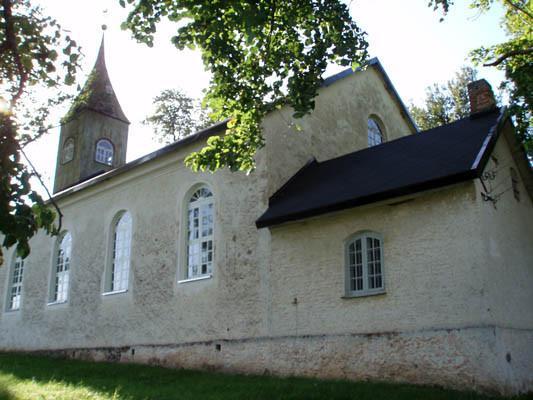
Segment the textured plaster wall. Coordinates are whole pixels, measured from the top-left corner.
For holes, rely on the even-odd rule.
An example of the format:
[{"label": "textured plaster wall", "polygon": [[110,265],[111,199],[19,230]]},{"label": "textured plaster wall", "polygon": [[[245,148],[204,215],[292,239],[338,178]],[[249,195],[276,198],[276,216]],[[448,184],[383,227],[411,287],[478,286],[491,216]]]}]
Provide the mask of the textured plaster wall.
[{"label": "textured plaster wall", "polygon": [[[137,171],[59,201],[65,219],[62,227],[72,233],[71,283],[68,304],[47,305],[54,239],[39,234],[32,242],[32,254],[26,263],[24,282],[24,303],[20,311],[3,313],[0,327],[2,347],[31,349],[94,346],[116,346],[128,343],[172,343],[257,334],[262,322],[262,304],[258,301],[259,277],[256,258],[259,235],[253,223],[264,203],[258,195],[256,184],[260,187],[260,173],[247,176],[241,173],[194,174],[182,164],[183,156],[193,149],[189,148],[157,161],[141,171]],[[215,194],[215,271],[212,279],[177,285],[178,276],[183,277],[179,246],[185,196],[196,183],[207,183]],[[133,220],[133,235],[131,261],[130,290],[124,294],[102,296],[104,271],[109,252],[111,222],[120,210],[129,210]],[[2,290],[2,304],[5,311],[6,293]],[[2,282],[6,282],[6,268],[2,268]]]},{"label": "textured plaster wall", "polygon": [[[495,179],[486,181],[487,193],[498,200],[494,204],[478,196],[481,211],[481,220],[483,232],[483,250],[487,272],[484,276],[487,321],[501,325],[510,325],[517,328],[533,329],[533,204],[523,184],[523,178],[519,177],[518,189],[520,194],[520,200],[516,201],[512,190],[510,168],[518,169],[511,155],[511,149],[505,135],[501,135],[494,149],[493,154],[497,161],[490,160],[485,170],[486,173],[495,172]],[[477,189],[479,193],[485,191],[478,180]]]},{"label": "textured plaster wall", "polygon": [[[471,182],[393,202],[376,204],[258,231],[253,223],[267,207],[268,197],[313,155],[322,161],[366,146],[366,114],[373,113],[381,117],[388,138],[410,134],[399,112],[373,68],[321,91],[315,114],[302,119],[303,132],[290,132],[281,117],[290,113],[284,109],[268,116],[265,122],[267,145],[257,156],[258,169],[250,175],[223,170],[215,174],[195,174],[183,166],[183,157],[202,146],[198,142],[59,200],[64,216],[63,228],[72,233],[71,281],[68,304],[47,305],[55,239],[40,233],[31,241],[32,253],[25,265],[22,308],[15,312],[6,312],[8,276],[14,254],[10,250],[0,271],[0,350],[60,350],[72,357],[158,363],[175,366],[330,377],[385,379],[513,392],[533,388],[526,377],[531,370],[527,348],[531,348],[531,324],[518,324],[530,295],[530,283],[511,301],[517,316],[509,317],[490,302],[491,282],[486,233],[504,222],[490,223],[488,206],[480,200],[478,185]],[[215,202],[215,260],[213,278],[178,284],[184,275],[185,199],[198,184],[206,184],[213,190]],[[375,230],[384,236],[386,293],[379,296],[344,299],[344,239],[361,230]],[[128,292],[103,297],[104,272],[109,261],[111,223],[122,209],[131,212],[133,223],[130,283]],[[529,218],[531,208],[513,211],[514,218]],[[529,277],[524,264],[532,257],[527,252],[517,270]],[[529,227],[503,235],[530,235]],[[504,364],[507,352],[511,352],[513,369]],[[505,250],[506,257],[513,257],[512,247]],[[357,90],[377,91],[362,95]]]},{"label": "textured plaster wall", "polygon": [[489,325],[514,328],[505,332],[500,343],[500,359],[506,361],[501,364],[501,375],[505,377],[507,384],[532,390],[533,386],[533,204],[523,184],[523,177],[519,177],[518,189],[520,194],[520,201],[516,200],[512,190],[510,168],[518,170],[511,153],[520,149],[514,148],[514,141],[507,140],[514,135],[508,124],[499,139],[492,154],[498,161],[490,160],[485,170],[486,174],[494,173],[494,179],[486,179],[484,187],[477,181],[477,193],[486,192],[498,201],[494,203],[485,201],[478,195],[481,212],[480,226],[483,232],[484,274],[479,278],[483,283],[483,317]]},{"label": "textured plaster wall", "polygon": [[312,158],[322,161],[350,153],[368,147],[367,122],[370,115],[379,120],[386,142],[413,133],[413,127],[404,119],[398,102],[392,98],[380,74],[372,66],[363,72],[355,73],[331,85],[320,90],[313,113],[301,119],[292,119],[293,110],[286,107],[271,113],[265,118],[264,127],[269,174],[268,193],[272,194]]},{"label": "textured plaster wall", "polygon": [[[273,307],[272,331],[284,334],[337,333],[355,332],[360,333],[404,331],[427,329],[477,326],[482,323],[480,312],[482,305],[482,283],[478,278],[483,269],[482,246],[479,227],[476,222],[479,216],[475,200],[474,185],[469,183],[414,198],[410,201],[396,206],[386,205],[363,207],[305,221],[285,225],[272,230],[272,253],[271,272]],[[360,298],[344,298],[344,243],[349,236],[360,231],[374,231],[383,235],[386,294]]]}]

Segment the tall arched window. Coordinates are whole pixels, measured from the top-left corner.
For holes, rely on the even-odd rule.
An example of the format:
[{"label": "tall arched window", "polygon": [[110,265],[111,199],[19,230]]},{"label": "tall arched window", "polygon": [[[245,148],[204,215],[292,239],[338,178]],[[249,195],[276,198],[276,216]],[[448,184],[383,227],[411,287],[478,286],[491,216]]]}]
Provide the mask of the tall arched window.
[{"label": "tall arched window", "polygon": [[124,291],[128,289],[130,262],[132,227],[132,219],[130,213],[126,212],[122,212],[115,220],[113,227],[113,236],[111,260],[111,267],[108,274],[106,291],[113,292],[120,291]]},{"label": "tall arched window", "polygon": [[383,251],[383,240],[380,234],[372,232],[364,232],[355,235],[349,238],[345,245],[346,291],[346,296],[360,296],[383,293],[385,289],[384,278]]},{"label": "tall arched window", "polygon": [[61,236],[57,246],[55,262],[52,278],[51,301],[59,303],[62,302],[66,302],[68,298],[69,279],[71,256],[71,249],[72,243],[71,234],[67,232]]},{"label": "tall arched window", "polygon": [[110,166],[113,164],[114,150],[113,144],[107,139],[99,139],[96,145],[96,150],[95,159],[97,162],[105,164]]},{"label": "tall arched window", "polygon": [[375,119],[371,117],[371,118],[368,119],[368,146],[371,147],[383,143],[384,139],[383,133],[378,123]]},{"label": "tall arched window", "polygon": [[212,192],[208,188],[204,186],[195,191],[190,198],[188,206],[188,224],[187,247],[187,279],[191,279],[206,276],[210,276],[212,273],[214,249],[213,244],[214,218],[214,205]]},{"label": "tall arched window", "polygon": [[20,307],[22,295],[22,287],[24,264],[24,260],[20,257],[16,257],[13,263],[9,279],[8,299],[7,304],[7,311],[13,311],[18,310]]},{"label": "tall arched window", "polygon": [[62,163],[65,164],[71,161],[74,157],[75,144],[73,138],[68,138],[64,143],[63,147],[62,156]]}]

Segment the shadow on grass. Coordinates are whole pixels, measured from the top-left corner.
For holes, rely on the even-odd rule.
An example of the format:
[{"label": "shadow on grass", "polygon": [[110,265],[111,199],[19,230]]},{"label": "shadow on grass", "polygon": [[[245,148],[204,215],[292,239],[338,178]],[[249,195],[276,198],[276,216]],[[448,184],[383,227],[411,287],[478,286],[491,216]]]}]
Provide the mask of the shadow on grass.
[{"label": "shadow on grass", "polygon": [[[10,374],[19,380],[32,380],[42,384],[52,381],[60,382],[77,387],[89,388],[111,398],[129,400],[165,399],[240,400],[270,400],[274,399],[293,400],[323,399],[342,400],[356,399],[361,400],[452,400],[486,400],[495,398],[468,392],[460,392],[431,387],[361,382],[333,381],[299,378],[279,378],[268,376],[248,376],[169,369],[140,365],[84,362],[80,361],[55,359],[17,354],[0,354],[0,374]],[[0,400],[14,400],[8,388],[0,387]],[[533,399],[523,395],[520,399]]]},{"label": "shadow on grass", "polygon": [[[5,387],[3,383],[0,382],[0,400],[13,400],[17,399],[15,397],[8,388]],[[1,371],[1,366],[0,369]]]}]

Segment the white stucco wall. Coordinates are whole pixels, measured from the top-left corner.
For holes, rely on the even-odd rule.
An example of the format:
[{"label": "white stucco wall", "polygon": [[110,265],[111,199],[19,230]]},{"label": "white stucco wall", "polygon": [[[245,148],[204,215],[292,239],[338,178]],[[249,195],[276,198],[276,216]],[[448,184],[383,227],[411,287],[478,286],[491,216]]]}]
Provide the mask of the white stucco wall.
[{"label": "white stucco wall", "polygon": [[[474,185],[467,183],[453,188],[415,197],[411,201],[395,206],[387,205],[363,207],[290,224],[272,229],[272,263],[273,331],[285,334],[338,333],[355,332],[359,333],[405,331],[424,329],[467,327],[476,326],[481,323],[480,316],[481,282],[475,277],[481,273],[483,261],[479,227],[476,221],[479,216],[475,200]],[[344,242],[350,235],[362,231],[372,231],[383,235],[386,294],[360,298],[342,298],[345,290],[344,276]],[[293,305],[294,298],[298,299],[297,306]]]},{"label": "white stucco wall", "polygon": [[[166,343],[201,340],[212,338],[242,336],[245,331],[252,334],[259,328],[261,320],[261,304],[257,301],[259,284],[256,258],[259,235],[253,223],[263,203],[254,184],[261,185],[259,176],[223,171],[217,174],[195,174],[183,166],[182,159],[193,148],[186,148],[180,153],[164,157],[139,170],[132,171],[107,182],[60,200],[59,204],[64,215],[63,228],[72,234],[72,251],[69,299],[67,304],[47,305],[48,289],[53,261],[52,251],[54,240],[41,233],[31,241],[32,253],[26,262],[24,281],[24,303],[20,311],[3,313],[1,326],[3,347],[24,348],[44,348],[96,346],[116,346],[125,343]],[[215,271],[212,279],[178,285],[178,274],[184,275],[179,261],[181,237],[186,194],[198,183],[205,183],[213,190],[215,201]],[[130,211],[133,221],[130,286],[126,294],[102,296],[103,278],[112,220],[120,210]],[[3,290],[1,300],[7,299]]]},{"label": "white stucco wall", "polygon": [[[497,202],[485,201],[479,195],[480,213],[480,223],[483,233],[483,254],[487,271],[483,276],[483,284],[485,289],[486,319],[490,323],[518,328],[533,329],[533,204],[524,186],[523,177],[519,176],[518,188],[519,192],[519,202],[515,199],[512,188],[510,168],[514,168],[519,174],[519,170],[511,154],[511,147],[506,139],[507,135],[502,134],[496,144],[492,154],[498,162],[490,159],[485,169],[485,173],[494,173],[494,179],[486,179],[484,188],[479,181],[476,182],[478,193],[487,192]],[[512,128],[507,124],[506,130]],[[533,352],[533,342],[531,347]]]},{"label": "white stucco wall", "polygon": [[[380,116],[388,139],[411,133],[409,128],[373,68],[351,76],[321,91],[315,113],[299,122],[304,130],[296,134],[287,126],[288,110],[271,113],[265,121],[266,147],[258,153],[258,169],[250,175],[220,171],[215,174],[195,174],[183,166],[183,158],[202,143],[190,145],[59,200],[64,217],[63,228],[72,233],[71,281],[68,304],[47,305],[55,239],[40,233],[31,241],[32,253],[25,265],[22,308],[15,312],[6,312],[9,265],[0,268],[0,350],[59,350],[72,357],[145,362],[195,368],[219,368],[233,371],[363,379],[382,379],[511,392],[533,388],[526,377],[530,367],[528,352],[523,352],[531,337],[531,310],[522,310],[531,298],[530,250],[520,251],[520,262],[514,267],[521,280],[519,292],[508,300],[491,278],[500,267],[493,262],[492,243],[520,236],[521,249],[527,246],[532,226],[525,226],[531,215],[531,203],[510,204],[493,212],[480,196],[479,183],[469,182],[398,200],[367,206],[266,229],[256,229],[254,222],[267,207],[268,197],[312,156],[323,160],[366,147],[366,119],[371,113]],[[215,262],[212,279],[179,284],[183,271],[184,220],[187,194],[197,184],[206,183],[215,194]],[[378,296],[344,299],[344,239],[363,229],[383,234],[386,292]],[[126,293],[102,297],[112,220],[120,210],[130,211],[133,221],[130,285]],[[502,245],[502,259],[513,259],[516,253],[511,245]],[[497,231],[510,219],[521,223],[501,234]],[[516,288],[517,281],[502,276],[500,282]],[[512,351],[512,368],[503,359]],[[13,250],[7,252],[6,265],[12,262]],[[505,145],[495,148],[505,157]],[[512,317],[506,307],[516,308]]]},{"label": "white stucco wall", "polygon": [[507,123],[492,153],[493,157],[487,164],[485,171],[487,177],[494,176],[484,180],[485,187],[478,180],[476,184],[478,193],[484,192],[497,201],[484,201],[482,196],[477,196],[481,213],[479,222],[483,235],[484,272],[480,278],[483,288],[483,315],[487,325],[500,327],[499,358],[501,371],[500,375],[507,385],[516,387],[523,391],[532,390],[533,386],[533,204],[529,195],[524,186],[524,177],[519,175],[518,180],[519,201],[515,198],[512,187],[510,167],[520,174],[511,152],[520,152],[515,143],[511,126]]}]

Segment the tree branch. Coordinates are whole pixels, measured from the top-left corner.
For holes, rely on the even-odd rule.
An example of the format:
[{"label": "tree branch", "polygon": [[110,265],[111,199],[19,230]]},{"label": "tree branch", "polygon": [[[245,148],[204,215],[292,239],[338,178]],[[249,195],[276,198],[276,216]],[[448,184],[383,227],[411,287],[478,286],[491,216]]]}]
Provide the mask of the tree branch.
[{"label": "tree branch", "polygon": [[533,53],[533,48],[529,48],[527,49],[519,49],[510,51],[505,53],[495,60],[495,61],[488,63],[483,64],[483,66],[489,67],[490,66],[496,66],[500,64],[508,58],[513,57],[519,55],[527,55]]},{"label": "tree branch", "polygon": [[56,125],[54,126],[50,126],[46,128],[42,128],[38,130],[36,135],[28,138],[29,139],[24,140],[20,139],[19,144],[20,148],[24,148],[29,144],[35,141],[40,138],[45,134],[52,129],[54,129],[59,127],[62,125]]},{"label": "tree branch", "polygon": [[270,18],[270,22],[269,31],[267,39],[267,52],[265,58],[265,64],[269,63],[268,62],[268,59],[270,55],[272,36],[274,28],[275,15],[277,7],[277,1],[275,0],[271,2],[272,6]]},{"label": "tree branch", "polygon": [[63,215],[58,205],[49,191],[47,187],[44,183],[40,175],[37,171],[33,164],[24,151],[22,147],[18,146],[19,150],[26,160],[33,171],[35,176],[36,176],[42,186],[45,190],[48,196],[49,200],[56,210],[58,214],[58,226],[57,231],[59,232],[61,231]]},{"label": "tree branch", "polygon": [[4,26],[5,38],[5,42],[3,45],[7,50],[12,52],[15,64],[17,68],[19,76],[19,83],[17,91],[11,100],[11,108],[13,108],[20,97],[23,93],[28,76],[28,73],[23,66],[17,46],[17,42],[13,24],[12,11],[12,0],[2,0],[2,3],[4,11],[4,18],[5,22]]},{"label": "tree branch", "polygon": [[531,19],[533,19],[533,15],[528,11],[512,1],[513,0],[504,0],[504,1],[516,10],[525,14]]}]

